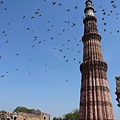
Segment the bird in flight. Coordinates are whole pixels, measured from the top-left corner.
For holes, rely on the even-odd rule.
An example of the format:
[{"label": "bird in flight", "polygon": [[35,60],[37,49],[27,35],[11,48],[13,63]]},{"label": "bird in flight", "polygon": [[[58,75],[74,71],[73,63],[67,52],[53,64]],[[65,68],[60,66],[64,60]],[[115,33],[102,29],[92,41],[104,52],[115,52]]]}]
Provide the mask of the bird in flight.
[{"label": "bird in flight", "polygon": [[57,2],[52,2],[52,5],[55,5],[56,3]]},{"label": "bird in flight", "polygon": [[3,1],[1,1],[0,4],[3,4]]},{"label": "bird in flight", "polygon": [[4,75],[3,75],[0,77],[4,77]]}]

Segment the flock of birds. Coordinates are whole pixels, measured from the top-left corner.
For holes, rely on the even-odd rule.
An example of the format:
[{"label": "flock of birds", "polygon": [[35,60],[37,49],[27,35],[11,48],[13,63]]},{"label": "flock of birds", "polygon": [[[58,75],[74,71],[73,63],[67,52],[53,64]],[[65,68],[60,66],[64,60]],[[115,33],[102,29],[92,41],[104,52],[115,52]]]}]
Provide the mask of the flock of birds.
[{"label": "flock of birds", "polygon": [[[37,45],[41,45],[48,44],[51,42],[53,43],[54,41],[55,45],[51,50],[52,51],[58,54],[61,54],[63,59],[67,63],[73,60],[74,61],[79,64],[83,61],[76,57],[76,54],[78,57],[82,56],[81,48],[82,42],[81,38],[83,37],[81,36],[79,36],[76,38],[76,34],[74,33],[73,36],[74,38],[69,39],[68,40],[69,36],[63,41],[57,40],[55,39],[64,39],[65,34],[67,34],[68,35],[72,33],[68,31],[70,31],[74,32],[75,30],[77,28],[79,33],[82,32],[78,29],[84,26],[83,25],[82,22],[84,18],[84,14],[80,16],[79,14],[81,10],[83,13],[83,9],[81,9],[80,10],[79,5],[75,5],[71,8],[67,8],[65,11],[64,10],[66,17],[68,13],[68,19],[64,20],[64,18],[62,18],[63,23],[62,24],[61,28],[58,29],[55,22],[53,22],[52,18],[49,19],[44,22],[45,26],[50,26],[43,32],[46,34],[42,35],[42,37],[47,36],[48,36],[49,42],[45,39],[39,39],[40,37],[39,35],[34,35],[36,34],[34,29],[33,28],[33,27],[28,26],[21,32],[23,32],[23,36],[29,32],[29,34],[31,34],[33,42],[32,46],[31,44],[31,49],[34,49]],[[110,3],[112,9],[108,12],[108,10],[107,12],[103,5],[99,5],[99,8],[98,7],[96,12],[95,10],[95,14],[100,14],[99,11],[99,10],[102,12],[102,16],[101,19],[104,27],[102,31],[107,32],[107,28],[108,23],[110,25],[113,23],[109,23],[106,21],[106,17],[110,17],[113,14],[115,14],[116,18],[114,19],[119,20],[119,12],[116,12],[117,6],[115,2],[118,0],[112,0],[108,3]],[[20,19],[22,19],[22,22],[29,20],[33,21],[35,19],[43,19],[44,14],[41,9],[42,8],[36,8],[36,9],[31,16],[28,16],[24,14],[23,15]],[[52,1],[51,3],[52,7],[50,8],[54,7],[57,9],[58,7],[62,7],[64,5],[64,1],[63,3],[60,3],[56,1]],[[1,35],[5,37],[5,43],[5,44],[9,44],[10,40],[6,38],[8,38],[8,36],[7,31],[3,30],[1,31]],[[0,1],[0,8],[3,4],[4,8],[0,14],[4,11],[9,11],[9,9],[4,6],[4,1]],[[45,68],[45,71],[46,73],[49,66],[46,61],[41,64],[43,64]],[[16,52],[13,54],[9,56],[15,56],[20,58],[21,54]],[[10,72],[8,71],[7,71],[3,74],[1,74],[2,79],[4,76],[5,78],[5,73],[7,74]],[[4,59],[4,55],[2,53],[0,56],[0,60]],[[26,68],[26,70],[25,70],[29,75],[31,74],[30,70]],[[70,53],[73,56],[72,60],[68,57]],[[43,0],[42,3],[43,1],[45,5],[47,4],[48,0]],[[32,61],[32,55],[29,59],[28,57],[28,62]],[[10,22],[6,22],[7,26],[10,26],[11,24]],[[73,16],[69,15],[73,12],[74,14],[75,12],[75,16]],[[116,29],[116,33],[118,33],[120,32],[119,28],[117,31]],[[54,35],[53,31],[57,31],[56,32],[57,35]],[[20,68],[15,68],[15,71],[18,71],[19,69]],[[55,44],[60,44],[61,47],[59,47]],[[54,69],[56,68],[55,65],[51,67]],[[110,30],[109,34],[113,34],[112,30],[111,32]],[[38,56],[38,60],[41,61],[42,58],[39,58]],[[70,19],[69,21],[69,17],[72,17],[71,21]],[[93,3],[93,5],[95,9],[95,5]],[[59,10],[62,10],[62,8],[59,8]],[[68,82],[68,80],[65,81]],[[81,0],[80,2],[82,3]],[[56,16],[57,18],[57,13]],[[30,22],[33,23],[35,22]],[[73,13],[72,15],[74,15]],[[57,36],[57,38],[55,37]],[[84,6],[84,3],[83,4]],[[79,16],[76,16],[77,15]],[[82,29],[83,31],[83,28]],[[99,28],[98,29],[99,31]]]},{"label": "flock of birds", "polygon": [[[116,0],[111,0],[111,3],[110,1],[112,8],[109,12],[110,13],[106,12],[105,7],[104,9],[102,5],[99,6],[99,7],[101,10],[103,15],[102,19],[104,27],[105,26],[109,23],[106,21],[105,22],[105,17],[109,17],[113,14],[114,10],[118,7],[117,6],[115,3]],[[115,14],[116,18],[114,19],[118,20],[119,18],[119,12],[118,12],[116,13]],[[106,30],[108,29],[104,28],[104,32],[108,31]],[[120,31],[119,29],[115,32],[119,33]],[[112,31],[110,31],[109,34],[112,34]],[[111,23],[108,24],[111,25]],[[95,13],[97,12],[96,10]]]}]

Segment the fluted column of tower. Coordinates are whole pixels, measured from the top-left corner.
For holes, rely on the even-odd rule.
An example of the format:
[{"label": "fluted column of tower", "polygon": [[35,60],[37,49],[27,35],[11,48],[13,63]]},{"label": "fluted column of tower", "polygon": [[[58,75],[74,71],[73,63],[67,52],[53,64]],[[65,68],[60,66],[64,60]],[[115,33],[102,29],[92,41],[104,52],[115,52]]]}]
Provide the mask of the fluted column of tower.
[{"label": "fluted column of tower", "polygon": [[84,11],[86,16],[85,17],[83,21],[84,25],[84,34],[82,38],[82,41],[84,45],[83,62],[80,66],[80,70],[82,75],[81,80],[81,86],[80,105],[80,110],[79,119],[82,120],[114,120],[113,110],[111,102],[110,93],[108,85],[108,82],[106,74],[108,66],[107,65],[104,61],[103,58],[100,44],[101,38],[101,37],[98,33],[97,25],[96,24],[97,20],[95,16],[94,15],[94,9],[92,6],[92,2],[91,0],[87,0],[86,3],[86,7]]}]

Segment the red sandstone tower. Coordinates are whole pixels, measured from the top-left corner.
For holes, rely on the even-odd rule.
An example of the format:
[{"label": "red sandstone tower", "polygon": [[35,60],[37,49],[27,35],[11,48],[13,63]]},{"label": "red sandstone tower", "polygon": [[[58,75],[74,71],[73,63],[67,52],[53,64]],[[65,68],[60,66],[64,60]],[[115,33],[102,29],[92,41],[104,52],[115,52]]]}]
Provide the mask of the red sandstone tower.
[{"label": "red sandstone tower", "polygon": [[82,41],[84,45],[83,62],[80,66],[80,70],[82,74],[81,85],[80,107],[80,109],[79,120],[114,120],[113,110],[110,97],[110,92],[109,90],[107,77],[106,74],[108,65],[104,62],[103,58],[100,44],[101,38],[101,36],[99,35],[96,23],[97,21],[96,17],[94,15],[94,9],[92,6],[92,2],[91,0],[87,0],[86,3],[86,7],[84,11],[86,16],[85,17],[83,21],[84,25],[84,34],[82,38]]}]

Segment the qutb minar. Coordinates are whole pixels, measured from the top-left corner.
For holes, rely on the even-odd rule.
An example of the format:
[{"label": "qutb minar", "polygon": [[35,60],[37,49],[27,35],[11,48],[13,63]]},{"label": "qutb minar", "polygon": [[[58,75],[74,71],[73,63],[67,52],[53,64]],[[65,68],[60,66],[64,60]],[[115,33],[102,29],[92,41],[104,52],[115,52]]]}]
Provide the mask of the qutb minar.
[{"label": "qutb minar", "polygon": [[81,65],[80,66],[80,70],[82,75],[81,78],[81,84],[80,105],[79,120],[114,120],[114,116],[113,111],[108,84],[107,76],[106,75],[107,69],[108,67],[106,62],[104,62],[103,58],[100,44],[101,38],[101,36],[99,35],[96,23],[97,21],[96,17],[94,15],[94,9],[92,6],[92,2],[91,0],[87,0],[86,3],[86,7],[84,11],[85,13],[85,17],[83,21],[84,25],[84,34],[82,38],[82,41],[84,45],[83,54],[83,61]]}]

